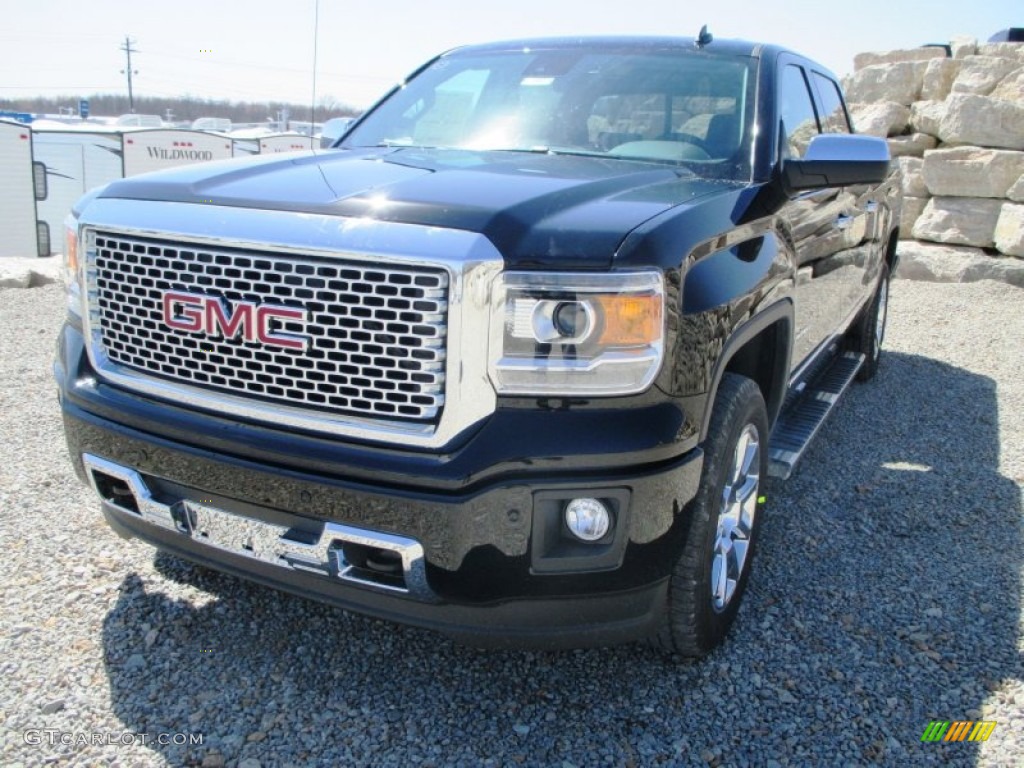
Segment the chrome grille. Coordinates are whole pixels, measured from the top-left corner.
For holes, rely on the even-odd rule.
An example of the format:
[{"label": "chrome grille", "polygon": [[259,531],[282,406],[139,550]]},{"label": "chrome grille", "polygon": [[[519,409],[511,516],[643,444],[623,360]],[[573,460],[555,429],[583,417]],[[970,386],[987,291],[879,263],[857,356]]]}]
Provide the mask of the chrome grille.
[{"label": "chrome grille", "polygon": [[[444,402],[448,276],[445,270],[347,260],[297,258],[291,255],[136,237],[100,231],[89,251],[90,322],[109,362],[145,374],[207,390],[312,409],[371,418],[422,421],[436,420]],[[283,348],[235,338],[176,330],[163,323],[162,297],[169,290],[217,298],[228,310],[241,302],[305,309],[305,320],[273,320],[270,332],[309,338],[304,350]]]}]

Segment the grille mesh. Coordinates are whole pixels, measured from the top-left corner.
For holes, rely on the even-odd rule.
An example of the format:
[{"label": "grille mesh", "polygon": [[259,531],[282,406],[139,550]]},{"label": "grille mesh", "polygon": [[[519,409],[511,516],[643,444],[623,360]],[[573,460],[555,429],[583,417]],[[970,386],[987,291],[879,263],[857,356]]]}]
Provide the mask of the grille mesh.
[{"label": "grille mesh", "polygon": [[[111,362],[136,371],[206,389],[317,410],[376,418],[435,421],[443,404],[448,276],[441,270],[348,261],[298,259],[289,254],[274,254],[140,238],[100,232],[95,236],[95,263],[90,265],[90,317],[104,352]],[[162,297],[169,290],[218,298],[228,317],[239,301],[306,310],[305,320],[272,319],[268,330],[275,334],[294,334],[309,339],[305,350],[283,348],[216,334],[192,333],[171,328],[163,323]]]}]

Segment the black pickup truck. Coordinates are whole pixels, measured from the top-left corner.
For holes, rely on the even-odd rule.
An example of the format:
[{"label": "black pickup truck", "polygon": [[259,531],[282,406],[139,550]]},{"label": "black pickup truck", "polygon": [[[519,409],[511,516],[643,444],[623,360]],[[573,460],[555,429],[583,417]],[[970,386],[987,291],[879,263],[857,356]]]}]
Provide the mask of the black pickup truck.
[{"label": "black pickup truck", "polygon": [[901,201],[884,140],[854,135],[837,80],[827,70],[788,50],[702,37],[541,39],[459,48],[427,63],[348,128],[328,150],[193,166],[116,182],[80,200],[67,225],[68,312],[54,366],[71,459],[116,532],[215,568],[366,614],[435,629],[474,643],[504,646],[582,646],[646,638],[673,653],[700,656],[720,643],[736,615],[766,512],[765,478],[788,475],[839,395],[854,378],[869,379],[878,367]]}]

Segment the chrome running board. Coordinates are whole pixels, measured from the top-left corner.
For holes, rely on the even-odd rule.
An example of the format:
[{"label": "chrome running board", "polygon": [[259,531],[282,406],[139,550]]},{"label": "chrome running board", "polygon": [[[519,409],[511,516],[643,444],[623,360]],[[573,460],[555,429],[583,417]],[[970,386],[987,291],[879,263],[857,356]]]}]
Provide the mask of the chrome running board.
[{"label": "chrome running board", "polygon": [[781,479],[790,477],[803,455],[843,393],[853,380],[865,359],[865,355],[847,351],[838,357],[823,374],[811,383],[794,404],[782,414],[771,435],[769,457],[769,475]]}]

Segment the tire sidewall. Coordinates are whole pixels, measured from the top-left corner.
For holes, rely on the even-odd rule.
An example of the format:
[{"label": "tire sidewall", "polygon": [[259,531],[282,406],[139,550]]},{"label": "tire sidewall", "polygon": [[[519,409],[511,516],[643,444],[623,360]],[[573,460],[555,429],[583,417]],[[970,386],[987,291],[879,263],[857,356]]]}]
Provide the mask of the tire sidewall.
[{"label": "tire sidewall", "polygon": [[[707,454],[698,501],[696,527],[703,538],[700,577],[696,580],[695,607],[699,645],[705,650],[709,650],[721,643],[736,618],[750,575],[757,549],[764,505],[762,501],[768,466],[768,426],[761,392],[751,380],[744,380],[739,390],[743,395],[738,408],[729,414],[728,423],[719,426],[726,429],[724,439],[714,440],[707,447],[714,455]],[[711,578],[719,513],[722,496],[728,477],[736,444],[747,424],[754,425],[760,445],[758,470],[760,478],[757,503],[746,562],[733,596],[722,610],[714,608],[711,586]]]}]

